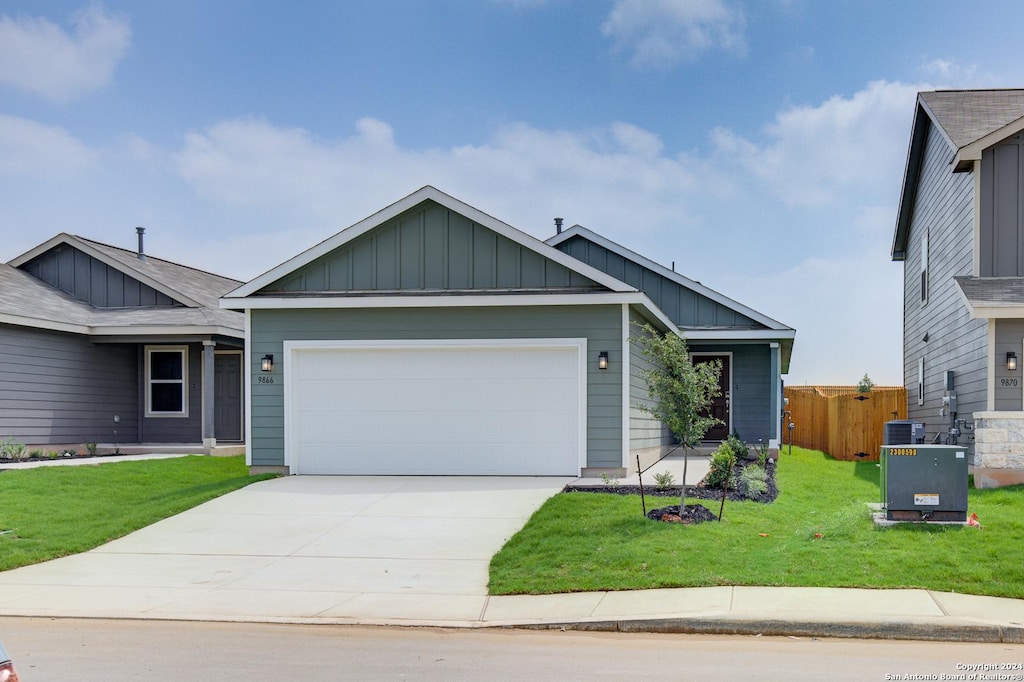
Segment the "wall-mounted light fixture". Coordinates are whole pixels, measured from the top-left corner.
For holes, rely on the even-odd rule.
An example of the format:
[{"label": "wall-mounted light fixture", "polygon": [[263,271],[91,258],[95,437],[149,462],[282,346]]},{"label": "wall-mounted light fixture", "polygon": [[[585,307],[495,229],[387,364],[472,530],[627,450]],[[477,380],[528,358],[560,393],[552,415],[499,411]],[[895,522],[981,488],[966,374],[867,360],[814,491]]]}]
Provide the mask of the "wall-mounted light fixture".
[{"label": "wall-mounted light fixture", "polygon": [[274,364],[274,356],[271,354],[267,354],[262,358],[261,365],[261,370],[264,372],[272,372]]},{"label": "wall-mounted light fixture", "polygon": [[609,356],[607,351],[601,351],[598,356],[598,368],[605,371],[608,367]]},{"label": "wall-mounted light fixture", "polygon": [[1006,353],[1006,366],[1007,370],[1011,371],[1015,371],[1017,368],[1017,357],[1016,353],[1011,351]]}]

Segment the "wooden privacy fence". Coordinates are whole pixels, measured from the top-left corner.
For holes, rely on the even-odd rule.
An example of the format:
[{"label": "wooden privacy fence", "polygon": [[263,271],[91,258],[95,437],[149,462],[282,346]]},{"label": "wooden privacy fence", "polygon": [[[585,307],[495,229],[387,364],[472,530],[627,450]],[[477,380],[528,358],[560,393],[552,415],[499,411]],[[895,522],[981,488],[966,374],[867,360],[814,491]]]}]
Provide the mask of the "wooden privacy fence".
[{"label": "wooden privacy fence", "polygon": [[[906,387],[874,387],[868,393],[858,393],[856,386],[786,386],[784,391],[794,428],[792,432],[793,445],[824,451],[837,459],[877,461],[883,440],[884,424],[892,419],[907,419]],[[788,432],[788,424],[783,423],[784,432]]]}]

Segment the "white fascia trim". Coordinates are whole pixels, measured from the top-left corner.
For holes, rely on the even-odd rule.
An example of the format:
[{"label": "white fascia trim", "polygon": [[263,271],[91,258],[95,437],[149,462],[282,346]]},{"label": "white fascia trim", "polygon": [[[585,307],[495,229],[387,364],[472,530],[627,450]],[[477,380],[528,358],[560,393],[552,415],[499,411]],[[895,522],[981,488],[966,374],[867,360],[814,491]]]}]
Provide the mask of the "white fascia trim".
[{"label": "white fascia trim", "polygon": [[601,246],[617,254],[691,290],[773,329],[789,329],[786,325],[764,315],[699,283],[684,276],[579,225],[576,225],[548,239],[546,243],[555,246],[574,236],[580,236]]},{"label": "white fascia trim", "polygon": [[73,324],[44,319],[32,318],[16,315],[0,313],[0,324],[6,324],[54,331],[65,332],[87,335],[90,333],[90,328],[86,325]]},{"label": "white fascia trim", "polygon": [[685,339],[702,340],[768,340],[775,341],[795,338],[795,330],[690,330],[683,328],[679,332]]},{"label": "white fascia trim", "polygon": [[452,349],[497,348],[574,348],[577,352],[579,423],[577,429],[578,449],[577,460],[580,470],[587,465],[587,367],[588,345],[586,337],[550,338],[539,337],[533,338],[435,339],[326,340],[283,340],[283,370],[284,384],[283,393],[285,441],[284,463],[292,474],[297,474],[299,470],[297,436],[291,416],[295,389],[291,367],[295,354],[304,350],[339,349],[368,350],[418,348]]},{"label": "white fascia trim", "polygon": [[636,291],[635,289],[601,271],[571,257],[535,238],[431,186],[426,186],[345,229],[225,295],[224,298],[233,299],[246,297],[343,245],[350,242],[423,202],[431,200],[487,228],[616,292]]},{"label": "white fascia trim", "polygon": [[990,411],[995,410],[995,358],[996,324],[995,320],[989,319],[987,325],[986,390],[986,409]]},{"label": "white fascia trim", "polygon": [[1024,305],[1008,305],[988,306],[980,305],[976,307],[968,304],[968,308],[972,319],[994,319],[1017,318],[1024,318]]},{"label": "white fascia trim", "polygon": [[186,335],[219,335],[242,339],[245,335],[243,330],[212,325],[208,326],[191,326],[187,325],[175,326],[147,325],[143,326],[88,326],[88,334],[98,336],[171,335],[181,336]]},{"label": "white fascia trim", "polygon": [[[244,335],[245,351],[243,357],[244,387],[244,403],[245,457],[246,465],[250,467],[253,465],[252,458],[253,441],[252,436],[253,431],[252,390],[252,356],[251,311],[247,309],[243,312],[245,316]],[[281,464],[287,465],[286,458]]]},{"label": "white fascia trim", "polygon": [[623,304],[621,322],[622,327],[621,340],[621,349],[622,359],[621,363],[622,405],[621,425],[622,431],[622,452],[623,466],[629,472],[630,443],[630,392],[631,370],[630,358],[631,354],[631,346],[630,309],[628,304]]},{"label": "white fascia trim", "polygon": [[962,162],[981,160],[984,150],[1024,130],[1024,116],[1007,125],[990,133],[958,150],[951,164],[955,168]]},{"label": "white fascia trim", "polygon": [[68,233],[61,233],[9,262],[14,267],[18,267],[38,256],[61,244],[67,244],[84,252],[112,268],[130,276],[158,291],[189,307],[196,308],[202,308],[202,304],[178,291],[172,289],[142,272],[111,258],[88,243]]}]

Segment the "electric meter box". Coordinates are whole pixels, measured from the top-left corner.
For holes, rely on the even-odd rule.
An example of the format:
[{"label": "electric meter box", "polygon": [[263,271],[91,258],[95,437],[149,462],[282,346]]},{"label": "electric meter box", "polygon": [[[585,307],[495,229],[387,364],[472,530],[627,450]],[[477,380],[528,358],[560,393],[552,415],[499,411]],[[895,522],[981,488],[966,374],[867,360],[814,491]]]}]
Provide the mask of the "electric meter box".
[{"label": "electric meter box", "polygon": [[967,449],[963,446],[907,444],[882,446],[880,455],[882,504],[886,507],[886,520],[905,521],[967,521],[968,468]]}]

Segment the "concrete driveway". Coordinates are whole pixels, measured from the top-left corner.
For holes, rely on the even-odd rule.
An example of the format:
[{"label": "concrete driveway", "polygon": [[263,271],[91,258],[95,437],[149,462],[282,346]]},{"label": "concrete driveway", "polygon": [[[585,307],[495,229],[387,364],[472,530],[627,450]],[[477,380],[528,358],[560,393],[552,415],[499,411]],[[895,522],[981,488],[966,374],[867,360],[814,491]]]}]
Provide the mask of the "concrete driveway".
[{"label": "concrete driveway", "polygon": [[472,623],[480,620],[487,605],[488,561],[544,501],[573,479],[509,477],[332,477],[292,476],[256,483],[83,554],[0,573],[0,615],[158,618],[338,622]]}]

